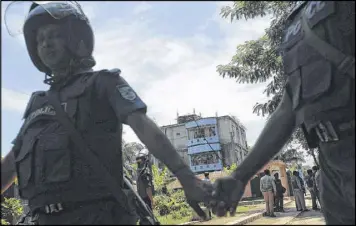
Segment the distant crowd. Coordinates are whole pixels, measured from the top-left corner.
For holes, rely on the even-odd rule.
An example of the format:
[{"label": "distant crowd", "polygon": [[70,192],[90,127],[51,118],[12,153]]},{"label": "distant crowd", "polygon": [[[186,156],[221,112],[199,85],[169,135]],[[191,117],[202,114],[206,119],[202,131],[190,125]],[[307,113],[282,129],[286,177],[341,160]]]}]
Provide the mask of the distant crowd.
[{"label": "distant crowd", "polygon": [[[312,200],[312,210],[320,210],[317,203],[319,203],[321,209],[319,188],[320,184],[320,172],[318,166],[313,166],[312,169],[308,169],[304,181],[298,171],[293,171],[291,181],[291,183],[297,211],[310,211],[306,208],[305,199],[306,191],[308,190],[311,196]],[[284,212],[283,201],[283,196],[287,189],[283,186],[278,173],[275,173],[274,176],[271,176],[270,172],[267,168],[264,172],[265,175],[261,178],[260,183],[260,189],[264,197],[266,204],[266,210],[264,216],[276,217],[275,212]]]}]

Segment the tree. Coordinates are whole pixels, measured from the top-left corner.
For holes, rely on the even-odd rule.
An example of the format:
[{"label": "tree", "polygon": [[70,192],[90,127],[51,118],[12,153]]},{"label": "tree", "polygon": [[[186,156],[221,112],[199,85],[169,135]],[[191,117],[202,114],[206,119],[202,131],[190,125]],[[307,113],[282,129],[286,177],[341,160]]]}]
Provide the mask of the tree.
[{"label": "tree", "polygon": [[291,148],[293,149],[286,149],[286,150],[281,152],[275,159],[277,160],[277,159],[282,161],[288,164],[288,163],[299,162],[305,162],[305,161],[304,157],[303,152],[296,150],[298,149]]},{"label": "tree", "polygon": [[223,171],[227,173],[228,175],[232,175],[230,174],[233,173],[237,167],[237,165],[238,164],[234,163],[232,165],[228,167],[224,167]]},{"label": "tree", "polygon": [[163,170],[160,170],[157,166],[153,165],[152,166],[152,171],[153,181],[156,192],[160,193],[164,187],[165,187],[171,182],[175,180],[175,178],[171,178],[169,175],[169,172],[167,167],[164,167]]},{"label": "tree", "polygon": [[[283,89],[285,81],[282,64],[282,59],[279,53],[279,49],[282,39],[283,31],[285,22],[289,14],[301,1],[235,1],[232,7],[228,6],[223,7],[220,14],[224,18],[230,18],[232,23],[233,20],[239,20],[243,18],[246,20],[261,17],[271,16],[272,20],[269,27],[265,30],[265,34],[257,40],[253,40],[247,41],[243,44],[237,46],[236,53],[227,65],[217,65],[217,71],[221,77],[227,76],[235,79],[239,83],[259,83],[269,81],[263,93],[270,99],[265,103],[256,103],[253,109],[253,113],[264,116],[269,116],[274,112],[280,101],[283,93]],[[306,142],[300,129],[297,129],[288,142],[296,141],[308,150]]]},{"label": "tree", "polygon": [[124,161],[128,164],[133,164],[135,161],[136,156],[139,151],[140,151],[145,147],[141,144],[136,142],[128,142],[128,143],[123,140],[122,144],[122,148],[124,157]]},{"label": "tree", "polygon": [[4,201],[1,204],[1,224],[4,225],[8,225],[12,223],[13,222],[7,222],[6,219],[17,219],[22,215],[23,211],[23,207],[20,200],[16,198],[8,198],[4,197]]}]

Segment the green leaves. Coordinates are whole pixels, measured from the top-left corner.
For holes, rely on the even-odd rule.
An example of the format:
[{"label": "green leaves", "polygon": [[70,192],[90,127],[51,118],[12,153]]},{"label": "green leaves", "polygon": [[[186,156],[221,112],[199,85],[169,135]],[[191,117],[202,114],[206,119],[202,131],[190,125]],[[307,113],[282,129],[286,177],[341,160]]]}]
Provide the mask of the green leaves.
[{"label": "green leaves", "polygon": [[280,160],[286,163],[293,163],[294,161],[301,162],[305,162],[304,156],[302,152],[292,148],[293,149],[288,149],[284,151],[280,154],[278,156],[278,160]]},{"label": "green leaves", "polygon": [[224,169],[224,173],[225,172],[229,175],[234,172],[237,167],[237,165],[238,164],[234,163],[229,167],[230,168],[224,167],[223,171]]},{"label": "green leaves", "polygon": [[243,17],[245,20],[250,19],[252,19],[258,16],[264,16],[269,12],[268,9],[269,2],[267,1],[235,1],[233,5],[233,7],[227,6],[223,7],[221,10],[220,14],[223,18],[227,18],[230,17],[231,23],[235,18],[235,20],[239,20]]},{"label": "green leaves", "polygon": [[159,193],[161,193],[163,188],[164,187],[174,180],[175,180],[174,178],[170,178],[168,170],[165,166],[161,172],[156,165],[152,165],[153,182],[155,187],[155,190]]},{"label": "green leaves", "polygon": [[[265,30],[265,34],[257,40],[253,40],[247,41],[243,44],[237,46],[236,53],[228,64],[217,66],[217,71],[221,77],[226,77],[233,78],[239,83],[259,83],[269,81],[263,93],[271,99],[264,103],[256,103],[253,109],[253,113],[258,115],[267,116],[271,115],[276,109],[281,99],[285,82],[282,59],[279,52],[279,47],[282,41],[283,32],[286,20],[293,8],[303,1],[235,1],[232,7],[228,6],[222,7],[220,14],[223,18],[230,18],[231,21],[243,19],[247,20],[262,17],[270,16],[272,19],[269,27]],[[305,140],[300,130],[297,130],[290,141],[297,140],[303,148],[308,149]]]},{"label": "green leaves", "polygon": [[3,219],[6,217],[10,216],[16,219],[17,218],[21,216],[23,212],[23,207],[20,200],[15,198],[6,198],[5,196],[4,200],[5,201],[1,203],[1,215],[2,221],[1,219],[1,224],[5,224],[6,225],[10,223],[8,222],[7,222]]}]

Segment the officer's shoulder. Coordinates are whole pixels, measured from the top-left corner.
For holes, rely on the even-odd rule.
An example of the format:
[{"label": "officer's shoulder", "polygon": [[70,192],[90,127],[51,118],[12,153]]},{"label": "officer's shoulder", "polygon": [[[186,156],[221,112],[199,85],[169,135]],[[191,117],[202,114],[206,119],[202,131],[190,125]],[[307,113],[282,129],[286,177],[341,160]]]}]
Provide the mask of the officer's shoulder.
[{"label": "officer's shoulder", "polygon": [[121,70],[119,68],[115,68],[110,70],[106,69],[102,70],[96,72],[96,76],[95,80],[100,83],[110,83],[116,80],[121,79],[123,78],[119,75],[121,75]]},{"label": "officer's shoulder", "polygon": [[118,68],[115,68],[113,69],[108,70],[108,69],[101,70],[97,72],[100,78],[100,76],[105,76],[120,77],[121,73],[121,70]]},{"label": "officer's shoulder", "polygon": [[41,97],[45,95],[46,93],[46,91],[34,91],[36,92],[32,92],[32,93],[25,109],[24,116],[23,114],[23,119],[27,118],[27,117],[31,110],[31,107],[35,101],[37,97]]},{"label": "officer's shoulder", "polygon": [[307,5],[308,1],[303,1],[303,2],[295,6],[287,17],[287,21],[289,20],[293,20],[293,19],[303,8],[303,7]]}]

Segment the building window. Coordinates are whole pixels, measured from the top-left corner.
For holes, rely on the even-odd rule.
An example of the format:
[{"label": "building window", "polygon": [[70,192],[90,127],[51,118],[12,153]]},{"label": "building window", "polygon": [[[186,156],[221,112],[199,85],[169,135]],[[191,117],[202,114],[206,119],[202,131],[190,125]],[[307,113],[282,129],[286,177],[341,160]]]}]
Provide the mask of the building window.
[{"label": "building window", "polygon": [[178,132],[175,134],[178,136],[180,136],[180,133]]},{"label": "building window", "polygon": [[204,152],[190,155],[191,159],[191,166],[202,165],[215,164],[219,162],[219,157],[217,152],[211,151],[209,152]]},{"label": "building window", "polygon": [[211,137],[216,136],[216,130],[215,126],[212,126],[208,128],[208,136]]},{"label": "building window", "polygon": [[194,136],[194,138],[201,138],[205,137],[205,128],[199,128],[195,131]]}]

